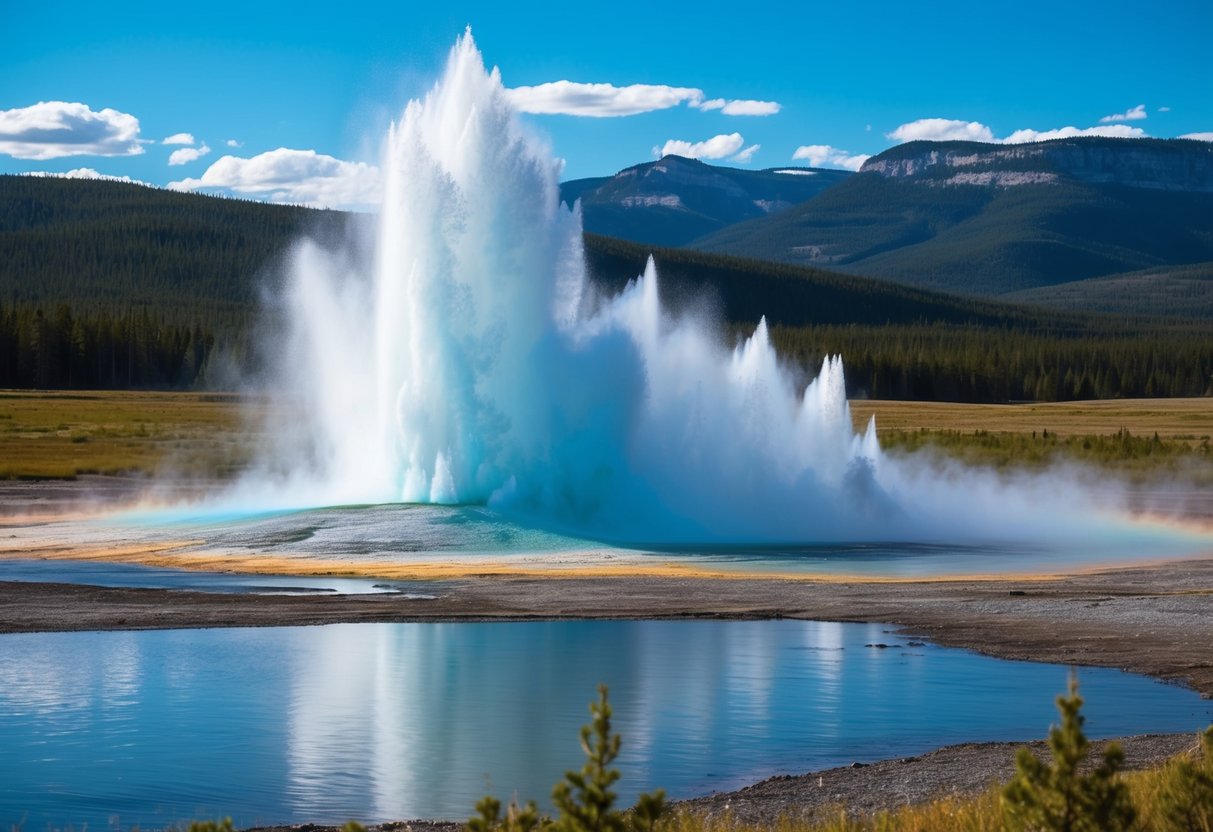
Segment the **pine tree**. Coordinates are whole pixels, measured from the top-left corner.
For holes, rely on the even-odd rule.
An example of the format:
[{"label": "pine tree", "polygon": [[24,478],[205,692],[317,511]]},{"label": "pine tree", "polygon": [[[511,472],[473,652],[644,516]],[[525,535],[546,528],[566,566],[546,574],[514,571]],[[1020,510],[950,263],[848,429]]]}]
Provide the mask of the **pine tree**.
[{"label": "pine tree", "polygon": [[1124,760],[1122,749],[1115,743],[1108,744],[1101,761],[1090,773],[1082,774],[1079,770],[1089,751],[1089,743],[1082,730],[1084,720],[1080,712],[1083,701],[1078,692],[1077,677],[1071,673],[1067,695],[1058,697],[1057,705],[1062,718],[1061,725],[1050,728],[1048,743],[1053,764],[1040,761],[1027,747],[1020,749],[1016,762],[1016,774],[1003,791],[1002,798],[1005,819],[1009,829],[1026,832],[1116,832],[1129,829],[1136,817],[1127,788],[1116,776]]},{"label": "pine tree", "polygon": [[533,801],[522,807],[512,801],[503,819],[500,801],[490,796],[483,797],[476,805],[476,815],[468,821],[469,832],[531,832],[535,830],[552,830],[556,832],[653,832],[665,812],[665,792],[660,789],[639,796],[636,806],[627,814],[613,808],[617,796],[612,787],[620,777],[620,772],[611,766],[620,751],[621,737],[611,733],[611,709],[606,685],[599,685],[599,701],[590,705],[591,723],[580,728],[580,741],[586,760],[580,771],[567,771],[563,781],[557,783],[552,791],[553,802],[559,813],[555,822],[540,815]]}]

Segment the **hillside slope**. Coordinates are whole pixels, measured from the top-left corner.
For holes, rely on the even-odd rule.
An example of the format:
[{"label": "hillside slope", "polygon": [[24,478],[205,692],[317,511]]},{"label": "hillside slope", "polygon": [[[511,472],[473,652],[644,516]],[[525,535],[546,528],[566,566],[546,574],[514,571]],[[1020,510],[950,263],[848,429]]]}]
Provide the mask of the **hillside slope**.
[{"label": "hillside slope", "polygon": [[667,156],[658,161],[632,166],[610,177],[569,181],[561,185],[561,200],[569,204],[581,199],[584,228],[592,233],[662,246],[682,246],[694,239],[742,221],[777,213],[804,201],[851,176],[850,172],[807,168],[784,168],[753,171],[716,166],[677,156]]},{"label": "hillside slope", "polygon": [[[185,387],[224,384],[223,367],[243,372],[256,367],[257,353],[245,348],[259,319],[257,302],[280,257],[302,233],[331,239],[367,218],[177,193],[119,183],[0,177],[0,387],[77,388]],[[593,281],[605,292],[614,292],[641,273],[651,253],[658,263],[662,295],[669,307],[710,312],[729,326],[720,334],[724,344],[750,332],[761,315],[770,321],[772,338],[784,358],[811,371],[826,354],[844,354],[849,391],[875,397],[988,401],[1152,395],[1213,395],[1213,346],[1204,323],[1136,319],[1047,310],[983,299],[951,296],[848,274],[619,241],[588,233],[584,248]]]},{"label": "hillside slope", "polygon": [[1189,265],[1168,266],[1019,291],[1003,295],[1000,299],[1060,310],[1087,311],[1125,315],[1141,315],[1153,317],[1183,317],[1213,320],[1213,261]]},{"label": "hillside slope", "polygon": [[1155,267],[1213,260],[1213,144],[1193,141],[1083,138],[1011,146],[953,142],[914,142],[891,149],[868,161],[858,174],[801,205],[776,215],[738,224],[694,241],[691,246],[707,251],[825,267],[949,292],[994,295]]},{"label": "hillside slope", "polygon": [[0,179],[0,303],[53,307],[61,303],[117,312],[137,308],[180,324],[202,323],[211,327],[240,326],[257,300],[257,275],[283,254],[291,242],[305,234],[329,239],[345,230],[349,214],[182,193],[121,182],[2,175]]}]

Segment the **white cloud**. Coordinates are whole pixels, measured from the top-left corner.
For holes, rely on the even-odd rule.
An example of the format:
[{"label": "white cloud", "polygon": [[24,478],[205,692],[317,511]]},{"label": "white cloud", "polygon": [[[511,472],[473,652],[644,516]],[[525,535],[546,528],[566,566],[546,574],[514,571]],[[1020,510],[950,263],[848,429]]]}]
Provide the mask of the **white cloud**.
[{"label": "white cloud", "polygon": [[1198,132],[1181,135],[1177,138],[1201,141],[1213,142],[1213,132]]},{"label": "white cloud", "polygon": [[73,179],[98,180],[120,182],[141,185],[147,187],[155,187],[147,183],[124,175],[120,176],[103,174],[92,168],[79,168],[60,173],[52,172],[30,172],[22,175],[37,177]]},{"label": "white cloud", "polygon": [[1111,124],[1086,128],[1079,128],[1072,126],[1042,131],[1027,129],[1016,130],[1005,138],[997,138],[990,127],[978,122],[966,122],[959,120],[929,118],[903,124],[887,135],[888,138],[901,142],[918,140],[939,141],[950,141],[961,140],[994,143],[1016,144],[1082,136],[1096,136],[1130,138],[1139,138],[1147,136],[1143,129],[1122,124]]},{"label": "white cloud", "polygon": [[185,147],[174,151],[169,157],[168,162],[169,166],[174,166],[183,165],[194,161],[210,153],[211,149],[205,143],[197,148],[189,147]]},{"label": "white cloud", "polygon": [[192,134],[183,132],[174,134],[163,139],[161,144],[166,145],[184,145],[191,146],[195,144],[195,138]]},{"label": "white cloud", "polygon": [[781,106],[778,102],[754,100],[734,100],[725,104],[721,111],[724,115],[737,116],[766,116],[776,114],[780,111]]},{"label": "white cloud", "polygon": [[1156,110],[1159,112],[1163,112],[1163,113],[1172,111],[1170,106],[1161,106]]},{"label": "white cloud", "polygon": [[0,153],[23,159],[43,160],[78,155],[120,156],[144,153],[139,137],[139,121],[134,116],[107,108],[95,112],[83,103],[49,101],[22,108],[0,111]]},{"label": "white cloud", "polygon": [[1147,136],[1141,128],[1120,124],[1111,125],[1086,128],[1078,128],[1071,126],[1051,130],[1039,131],[1028,129],[1017,130],[999,142],[1011,144],[1044,141],[1055,139],[1083,136],[1097,136],[1127,138],[1141,138]]},{"label": "white cloud", "polygon": [[750,163],[757,151],[761,148],[761,144],[753,144],[731,157],[731,161],[746,164]]},{"label": "white cloud", "polygon": [[808,145],[797,148],[793,155],[793,160],[806,160],[811,167],[831,167],[857,171],[871,156],[863,154],[851,154],[846,151],[827,145]]},{"label": "white cloud", "polygon": [[310,150],[280,148],[249,158],[226,155],[217,160],[198,178],[190,178],[170,183],[168,187],[174,190],[222,189],[238,194],[264,198],[274,202],[309,205],[317,207],[345,207],[369,205],[376,201],[379,188],[379,172],[376,167],[362,163],[345,161]]},{"label": "white cloud", "polygon": [[244,144],[234,139],[228,139],[225,143],[227,147],[232,148],[240,148]]},{"label": "white cloud", "polygon": [[781,111],[781,106],[778,102],[754,100],[729,100],[718,98],[695,102],[690,102],[690,106],[705,111],[720,110],[722,114],[732,116],[766,116],[776,114]]},{"label": "white cloud", "polygon": [[686,102],[696,104],[703,100],[703,90],[662,85],[637,84],[621,87],[603,83],[577,83],[563,80],[532,86],[524,86],[507,90],[510,101],[520,112],[536,114],[556,114],[598,117],[627,116],[670,108]]},{"label": "white cloud", "polygon": [[744,138],[739,132],[730,134],[721,134],[704,141],[693,143],[681,140],[668,140],[662,147],[653,149],[654,155],[659,158],[668,155],[675,155],[697,159],[722,159],[739,153],[744,146]]},{"label": "white cloud", "polygon": [[581,83],[562,80],[533,86],[523,86],[507,90],[510,101],[521,112],[535,114],[553,114],[598,117],[628,116],[667,109],[684,104],[705,111],[718,110],[728,116],[766,116],[778,113],[782,107],[777,101],[705,99],[702,89],[659,85],[637,84],[619,87],[606,83]]},{"label": "white cloud", "polygon": [[940,118],[926,118],[900,125],[890,133],[886,134],[887,138],[900,142],[907,142],[919,140],[936,141],[966,141],[989,142],[996,141],[991,129],[982,123]]},{"label": "white cloud", "polygon": [[1099,121],[1104,124],[1117,122],[1141,120],[1148,117],[1144,104],[1140,104],[1135,107],[1131,108],[1123,113],[1118,113],[1105,116],[1100,118]]}]

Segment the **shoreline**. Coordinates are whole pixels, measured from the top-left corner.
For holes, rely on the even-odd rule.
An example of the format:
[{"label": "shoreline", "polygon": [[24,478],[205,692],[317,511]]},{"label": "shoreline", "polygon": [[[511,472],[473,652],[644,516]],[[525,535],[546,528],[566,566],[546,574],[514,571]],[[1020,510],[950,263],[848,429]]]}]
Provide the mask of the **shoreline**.
[{"label": "shoreline", "polygon": [[[0,581],[0,634],[76,631],[320,625],[342,623],[517,621],[577,619],[803,619],[884,624],[893,639],[922,639],[999,658],[1122,669],[1191,688],[1207,699],[1213,694],[1213,552],[1185,560],[1144,559],[1138,563],[1083,567],[1060,573],[894,577],[745,571],[669,562],[659,556],[587,550],[522,557],[384,563],[254,557],[199,551],[195,540],[125,541],[114,547],[51,542],[39,547],[13,537],[0,544],[0,558],[117,562],[230,573],[339,577],[359,575],[420,583],[433,599],[395,595],[268,595],[212,593],[181,589],[118,588],[30,581]],[[679,800],[674,804],[715,818],[726,812],[739,820],[772,827],[779,817],[822,818],[844,802],[852,813],[867,814],[940,797],[974,795],[1012,774],[1014,751],[1025,743],[989,742],[943,747],[916,757],[769,778],[737,790]],[[1149,766],[1195,746],[1195,725],[1192,733],[1122,738],[1132,768]],[[52,509],[40,517],[0,516],[0,534],[64,519],[62,503],[53,498],[26,503],[26,508]],[[456,832],[461,821],[395,821],[370,827],[383,832]],[[71,494],[77,489],[8,487],[0,492]],[[265,830],[323,832],[340,828],[306,824]],[[1208,529],[1207,516],[1196,516],[1184,525]]]},{"label": "shoreline", "polygon": [[0,633],[210,627],[300,626],[339,623],[435,622],[583,619],[787,618],[887,624],[899,637],[924,639],[1001,658],[1112,667],[1186,685],[1213,699],[1213,557],[1053,576],[876,581],[843,579],[813,580],[750,575],[715,577],[679,574],[497,574],[486,572],[407,577],[427,585],[434,599],[416,599],[393,594],[313,596],[233,595],[184,590],[119,588],[18,581],[0,582]]},{"label": "shoreline", "polygon": [[[708,822],[730,818],[736,823],[775,829],[780,821],[811,822],[836,818],[841,808],[851,817],[868,816],[938,799],[966,799],[976,797],[995,784],[1004,784],[1014,773],[1017,749],[1027,746],[1041,759],[1049,755],[1044,739],[1027,742],[994,741],[947,745],[913,757],[889,758],[802,773],[769,777],[741,788],[669,801],[670,811],[689,811],[704,817]],[[1092,740],[1088,760],[1095,760],[1109,742],[1118,742],[1125,752],[1124,771],[1148,769],[1181,754],[1195,755],[1200,750],[1196,731],[1189,734],[1149,734]],[[462,832],[465,820],[411,819],[366,825],[369,832]],[[251,827],[244,832],[341,832],[341,825],[305,824]]]}]

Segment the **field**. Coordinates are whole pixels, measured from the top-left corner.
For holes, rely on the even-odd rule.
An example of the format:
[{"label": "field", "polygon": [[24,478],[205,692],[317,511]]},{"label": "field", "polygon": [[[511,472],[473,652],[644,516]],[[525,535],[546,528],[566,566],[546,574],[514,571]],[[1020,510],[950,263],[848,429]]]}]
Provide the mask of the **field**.
[{"label": "field", "polygon": [[851,407],[856,429],[861,429],[874,414],[882,446],[895,455],[929,449],[968,463],[1005,468],[1015,466],[1037,467],[1056,462],[1076,462],[1100,466],[1137,479],[1179,473],[1199,483],[1213,483],[1213,398],[1123,399],[1078,402],[1001,405],[881,401],[852,401]]},{"label": "field", "polygon": [[[258,436],[249,426],[258,424],[271,405],[265,400],[231,394],[151,392],[70,392],[0,391],[0,479],[67,479],[86,474],[152,474],[160,471],[217,478],[229,477],[247,462]],[[857,429],[875,414],[882,445],[895,454],[929,447],[965,461],[996,466],[1044,464],[1056,460],[1079,460],[1136,473],[1158,472],[1174,465],[1213,478],[1213,399],[1130,399],[1064,403],[997,405],[880,401],[853,401],[851,407]]]},{"label": "field", "polygon": [[241,417],[242,407],[257,408],[261,404],[232,395],[152,392],[61,392],[0,391],[0,479],[68,479],[85,474],[150,474],[170,469],[188,475],[228,477],[246,462],[255,436],[245,426]]}]

